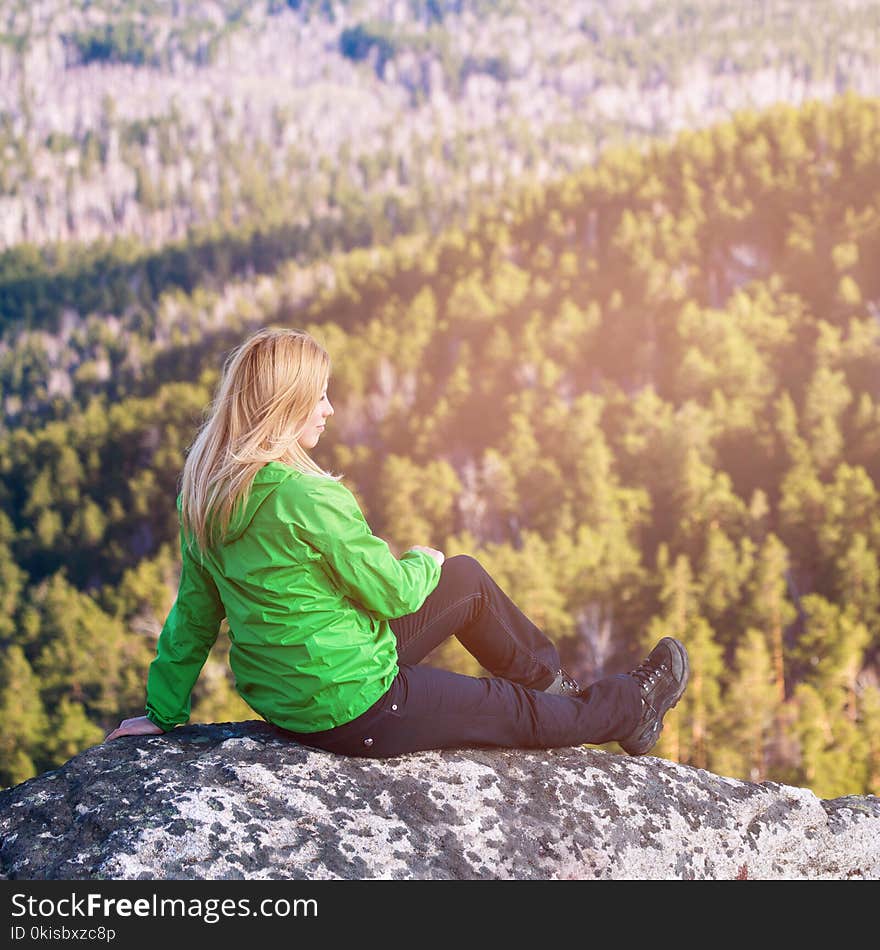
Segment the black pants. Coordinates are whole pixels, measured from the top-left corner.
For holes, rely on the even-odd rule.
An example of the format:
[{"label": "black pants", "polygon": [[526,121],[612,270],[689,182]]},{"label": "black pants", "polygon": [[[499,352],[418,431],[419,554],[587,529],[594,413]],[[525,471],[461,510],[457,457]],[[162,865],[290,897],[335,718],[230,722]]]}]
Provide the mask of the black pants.
[{"label": "black pants", "polygon": [[[585,689],[581,699],[542,693],[553,680],[561,662],[554,644],[522,613],[474,557],[459,554],[443,561],[439,583],[417,612],[390,621],[398,641],[399,671],[387,693],[363,714],[350,722],[318,733],[294,734],[299,742],[345,755],[384,757],[421,750],[472,747],[549,748],[602,743],[625,737],[635,726],[640,712],[640,694],[635,680],[624,674],[605,677]],[[472,677],[417,664],[450,635],[455,635],[493,677]]]}]

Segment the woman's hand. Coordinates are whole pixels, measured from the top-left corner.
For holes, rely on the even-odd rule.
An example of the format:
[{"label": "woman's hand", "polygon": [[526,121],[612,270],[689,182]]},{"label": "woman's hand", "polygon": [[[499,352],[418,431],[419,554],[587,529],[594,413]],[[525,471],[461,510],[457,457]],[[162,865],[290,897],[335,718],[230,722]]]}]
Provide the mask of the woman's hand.
[{"label": "woman's hand", "polygon": [[442,566],[446,556],[441,551],[425,546],[416,545],[410,548],[409,550],[421,551],[428,554]]},{"label": "woman's hand", "polygon": [[128,735],[158,735],[165,732],[145,716],[123,720],[120,725],[105,737],[105,741],[107,741]]}]

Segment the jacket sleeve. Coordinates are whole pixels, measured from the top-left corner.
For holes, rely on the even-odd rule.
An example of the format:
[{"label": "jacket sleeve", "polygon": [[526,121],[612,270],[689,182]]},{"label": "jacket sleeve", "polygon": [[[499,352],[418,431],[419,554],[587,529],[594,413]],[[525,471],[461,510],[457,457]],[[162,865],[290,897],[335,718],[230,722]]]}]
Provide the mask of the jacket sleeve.
[{"label": "jacket sleeve", "polygon": [[393,619],[416,611],[437,585],[442,567],[426,552],[407,551],[397,559],[386,542],[373,534],[352,492],[339,482],[307,476],[298,481],[298,490],[286,506],[292,529],[304,541],[321,555],[325,568],[342,592],[378,619]]},{"label": "jacket sleeve", "polygon": [[149,669],[147,683],[146,716],[155,724],[166,731],[188,720],[190,715],[190,695],[211,648],[216,641],[225,612],[218,590],[208,571],[190,551],[181,529],[180,536],[182,563],[178,594],[159,636],[156,655]]}]

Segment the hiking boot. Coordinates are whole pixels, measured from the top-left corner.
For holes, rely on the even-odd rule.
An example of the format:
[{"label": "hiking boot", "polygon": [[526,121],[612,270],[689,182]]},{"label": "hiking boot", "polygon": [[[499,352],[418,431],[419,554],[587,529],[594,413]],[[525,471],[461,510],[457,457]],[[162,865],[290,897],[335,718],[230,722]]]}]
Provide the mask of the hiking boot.
[{"label": "hiking boot", "polygon": [[677,704],[685,689],[689,674],[689,664],[687,651],[681,642],[671,637],[663,637],[644,661],[628,674],[635,679],[640,688],[642,703],[641,716],[634,730],[619,742],[624,751],[631,755],[644,755],[657,743],[663,727],[663,716]]},{"label": "hiking boot", "polygon": [[579,697],[582,693],[579,685],[563,668],[557,671],[554,681],[543,691],[549,694],[566,696],[571,697]]}]

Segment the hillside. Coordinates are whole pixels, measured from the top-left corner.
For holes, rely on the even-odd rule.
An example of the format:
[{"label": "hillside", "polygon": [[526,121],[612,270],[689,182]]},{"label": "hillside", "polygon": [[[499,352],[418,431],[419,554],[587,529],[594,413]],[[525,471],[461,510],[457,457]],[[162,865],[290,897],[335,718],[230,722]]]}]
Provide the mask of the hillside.
[{"label": "hillside", "polygon": [[[724,120],[740,109],[829,98],[847,91],[880,95],[878,9],[870,0],[753,3],[677,0],[573,0],[560,4],[485,0],[179,0],[172,4],[126,0],[1,0],[0,22],[0,248],[126,238],[154,247],[187,237],[191,231],[301,225],[312,233],[318,221],[330,231],[324,243],[349,239],[352,218],[378,242],[394,234],[460,223],[476,203],[495,199],[520,180],[549,181],[596,158],[609,144],[648,140]],[[323,243],[314,233],[295,249],[302,255],[320,253]]]},{"label": "hillside", "polygon": [[[374,530],[400,549],[419,543],[477,556],[515,600],[557,640],[568,664],[582,680],[627,668],[660,632],[685,639],[693,656],[694,680],[664,735],[658,754],[724,775],[807,786],[826,798],[880,788],[880,691],[878,685],[880,594],[880,347],[880,100],[847,95],[831,102],[740,113],[733,120],[646,148],[621,148],[555,183],[525,189],[460,228],[349,253],[210,290],[163,294],[151,323],[136,305],[50,332],[24,332],[2,358],[6,427],[0,434],[1,711],[9,727],[0,740],[4,781],[14,782],[66,760],[119,718],[142,708],[145,669],[175,592],[177,527],[173,499],[183,461],[227,350],[250,329],[270,323],[307,327],[326,344],[335,360],[330,392],[337,410],[317,455],[359,494]],[[196,719],[250,718],[230,694],[222,639],[195,693]],[[451,647],[435,661],[476,673],[470,658]]]}]

